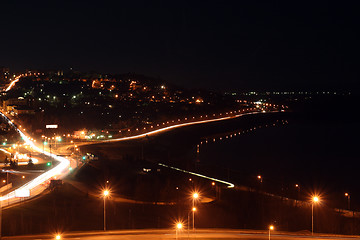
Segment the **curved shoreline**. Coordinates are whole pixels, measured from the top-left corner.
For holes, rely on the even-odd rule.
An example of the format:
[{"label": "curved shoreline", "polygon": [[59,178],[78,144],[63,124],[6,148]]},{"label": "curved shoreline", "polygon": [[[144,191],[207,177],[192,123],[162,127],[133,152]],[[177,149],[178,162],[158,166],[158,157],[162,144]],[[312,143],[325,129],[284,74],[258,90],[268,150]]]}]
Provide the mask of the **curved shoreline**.
[{"label": "curved shoreline", "polygon": [[127,137],[123,137],[105,140],[96,141],[92,142],[85,142],[79,143],[76,145],[82,146],[112,142],[126,141],[130,140],[139,139],[146,137],[150,135],[154,135],[168,131],[174,129],[189,126],[207,123],[222,121],[242,117],[242,116],[258,114],[277,113],[281,111],[268,111],[266,112],[251,112],[239,114],[231,116],[206,120],[197,121],[185,123],[178,124],[171,126],[155,130],[140,134]]}]

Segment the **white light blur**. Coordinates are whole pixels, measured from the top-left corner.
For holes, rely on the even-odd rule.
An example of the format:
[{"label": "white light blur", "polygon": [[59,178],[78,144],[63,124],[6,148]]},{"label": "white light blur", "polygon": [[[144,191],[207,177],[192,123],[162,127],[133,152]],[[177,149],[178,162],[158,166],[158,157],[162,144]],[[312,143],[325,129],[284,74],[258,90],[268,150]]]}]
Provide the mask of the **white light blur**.
[{"label": "white light blur", "polygon": [[5,195],[0,198],[1,201],[11,199],[16,197],[15,191],[19,192],[23,192],[30,191],[36,187],[44,183],[54,177],[58,175],[66,174],[68,171],[70,165],[70,161],[66,158],[55,155],[43,150],[35,145],[21,130],[17,128],[9,118],[1,112],[0,113],[3,117],[8,120],[9,125],[13,126],[20,135],[27,145],[28,144],[34,151],[39,152],[44,154],[55,159],[60,163],[53,168],[46,172],[42,174],[13,191]]},{"label": "white light blur", "polygon": [[168,168],[183,172],[189,174],[197,176],[203,178],[218,182],[224,184],[228,185],[228,188],[233,188],[236,186],[232,183],[228,182],[214,178],[210,177],[200,174],[192,172],[185,170],[170,166],[160,163],[157,164],[159,165]]}]

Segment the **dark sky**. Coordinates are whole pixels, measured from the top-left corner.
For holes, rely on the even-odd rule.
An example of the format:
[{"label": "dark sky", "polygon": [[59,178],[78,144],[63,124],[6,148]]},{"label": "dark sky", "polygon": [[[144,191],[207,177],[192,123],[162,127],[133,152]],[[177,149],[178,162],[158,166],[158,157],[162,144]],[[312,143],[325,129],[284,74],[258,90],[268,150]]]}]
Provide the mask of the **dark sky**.
[{"label": "dark sky", "polygon": [[77,70],[115,73],[134,72],[162,78],[179,85],[191,87],[202,87],[215,89],[258,90],[270,89],[275,90],[319,89],[332,90],[354,90],[359,76],[359,7],[340,1],[229,1],[119,1],[115,3],[108,1],[28,1],[24,3],[9,0],[1,3],[0,24],[1,28],[0,41],[1,45],[0,66],[8,66],[13,70],[73,67]]}]

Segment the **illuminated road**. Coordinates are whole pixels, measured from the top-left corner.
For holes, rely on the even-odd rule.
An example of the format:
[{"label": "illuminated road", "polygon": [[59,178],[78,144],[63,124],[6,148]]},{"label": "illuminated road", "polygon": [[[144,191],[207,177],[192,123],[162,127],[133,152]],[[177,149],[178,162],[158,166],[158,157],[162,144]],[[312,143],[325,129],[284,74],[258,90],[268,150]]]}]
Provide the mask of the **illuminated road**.
[{"label": "illuminated road", "polygon": [[34,179],[26,183],[22,186],[11,192],[1,197],[0,200],[3,206],[9,205],[17,202],[21,200],[21,196],[25,196],[29,194],[29,192],[32,197],[37,195],[46,189],[49,180],[53,178],[61,178],[65,176],[69,171],[70,161],[63,157],[57,156],[46,151],[36,146],[34,142],[28,136],[15,126],[13,122],[4,114],[1,111],[0,114],[8,123],[10,125],[18,132],[26,144],[31,147],[34,151],[38,152],[50,157],[59,162],[60,163],[48,171],[40,175]]},{"label": "illuminated road", "polygon": [[[270,111],[264,112],[254,111],[252,112],[248,112],[235,115],[218,118],[190,122],[177,124],[159,129],[140,134],[135,135],[127,137],[116,138],[112,139],[93,141],[76,143],[77,146],[82,146],[96,144],[108,142],[129,141],[128,140],[140,139],[148,136],[155,135],[161,133],[178,128],[194,125],[214,122],[227,120],[247,115],[260,114],[273,113],[282,112],[280,111]],[[73,145],[69,145],[64,148],[69,148],[69,147],[73,148]]]},{"label": "illuminated road", "polygon": [[[5,195],[0,198],[4,205],[9,205],[16,202],[20,201],[20,195],[28,195],[30,192],[30,196],[35,196],[41,193],[48,185],[50,179],[56,178],[60,179],[64,177],[69,173],[70,161],[69,159],[65,158],[43,150],[41,147],[36,146],[29,136],[28,136],[18,128],[15,125],[6,115],[0,112],[4,119],[6,119],[9,125],[11,125],[20,135],[27,145],[29,145],[35,152],[42,153],[47,156],[51,157],[60,163],[48,171],[42,174],[15,190]],[[236,115],[228,116],[220,118],[211,119],[177,124],[159,129],[144,133],[132,136],[113,139],[82,143],[82,145],[94,144],[104,142],[109,142],[124,141],[143,138],[148,136],[157,134],[181,127],[227,120],[247,115],[258,114],[263,114],[263,112],[255,111],[254,112],[240,113]],[[233,183],[222,182],[228,185],[229,187],[233,187]],[[223,180],[214,179],[210,179],[216,181],[221,182]],[[266,113],[279,112],[277,111],[270,111]],[[209,178],[205,176],[201,176],[201,177]]]},{"label": "illuminated road", "polygon": [[[203,240],[212,239],[217,240],[221,239],[225,240],[242,239],[247,239],[268,240],[269,238],[268,231],[237,230],[217,229],[198,229],[195,234],[191,232],[188,234],[187,230],[179,231],[177,235],[175,229],[173,230],[128,230],[118,231],[96,232],[70,233],[62,235],[61,239],[107,240],[116,240],[120,239],[131,240],[159,240],[182,239],[192,239],[190,240],[198,239]],[[314,234],[314,236],[294,233],[282,232],[275,232],[277,231],[271,233],[271,239],[282,240],[316,239],[328,240],[349,239],[358,239],[358,236],[332,235],[320,235]],[[55,235],[35,235],[31,236],[5,237],[3,239],[13,240],[24,239],[35,239],[39,240],[44,239],[55,239]]]},{"label": "illuminated road", "polygon": [[205,175],[192,172],[175,167],[170,166],[160,163],[157,164],[160,166],[161,166],[172,169],[178,171],[182,172],[199,177],[203,178],[220,183],[227,185],[228,188],[234,188],[235,186],[234,184],[229,182],[225,181],[210,177],[206,176]]},{"label": "illuminated road", "polygon": [[16,76],[18,77],[14,77],[16,78],[12,81],[11,82],[8,87],[7,87],[5,91],[7,92],[8,91],[14,86],[16,82],[18,82],[21,76]]},{"label": "illuminated road", "polygon": [[[185,123],[177,124],[159,129],[155,130],[145,133],[137,135],[126,137],[111,139],[101,141],[104,142],[109,142],[124,141],[129,140],[142,138],[147,136],[156,134],[160,133],[174,129],[182,127],[200,124],[215,122],[219,121],[228,120],[233,118],[237,118],[242,116],[256,114],[262,114],[262,112],[254,111],[256,112],[249,112],[230,116],[219,118],[204,120],[197,121]],[[278,112],[280,111],[269,111],[266,113],[271,113]]]}]

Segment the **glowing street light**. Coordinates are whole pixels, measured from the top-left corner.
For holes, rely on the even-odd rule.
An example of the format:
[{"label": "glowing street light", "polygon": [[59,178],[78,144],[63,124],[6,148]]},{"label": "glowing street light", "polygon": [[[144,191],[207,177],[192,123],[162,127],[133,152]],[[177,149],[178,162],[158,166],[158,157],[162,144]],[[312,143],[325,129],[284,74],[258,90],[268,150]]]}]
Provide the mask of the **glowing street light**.
[{"label": "glowing street light", "polygon": [[177,229],[182,229],[182,223],[177,223],[177,227],[176,225]]},{"label": "glowing street light", "polygon": [[181,222],[177,222],[179,223],[176,223],[176,239],[178,239],[178,231],[179,231],[183,228],[183,224]]},{"label": "glowing street light", "polygon": [[269,240],[271,240],[271,231],[274,230],[274,226],[272,225],[270,225],[269,228]]},{"label": "glowing street light", "polygon": [[350,194],[348,193],[346,193],[344,194],[347,199],[348,206],[348,210],[350,210]]},{"label": "glowing street light", "polygon": [[313,236],[314,228],[314,204],[319,202],[320,200],[318,196],[313,196],[312,199],[312,234]]},{"label": "glowing street light", "polygon": [[193,230],[195,230],[195,210],[196,212],[195,204],[195,200],[199,198],[199,195],[196,191],[194,194],[193,192],[192,199],[192,207],[193,223]]},{"label": "glowing street light", "polygon": [[56,235],[55,238],[56,240],[60,240],[61,238],[61,236],[60,235]]},{"label": "glowing street light", "polygon": [[105,232],[106,230],[106,197],[109,196],[110,193],[109,190],[104,190],[103,192],[104,208],[104,217],[103,224],[104,222],[103,228]]}]

